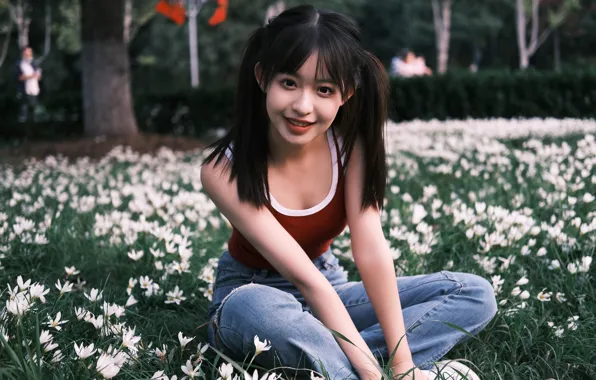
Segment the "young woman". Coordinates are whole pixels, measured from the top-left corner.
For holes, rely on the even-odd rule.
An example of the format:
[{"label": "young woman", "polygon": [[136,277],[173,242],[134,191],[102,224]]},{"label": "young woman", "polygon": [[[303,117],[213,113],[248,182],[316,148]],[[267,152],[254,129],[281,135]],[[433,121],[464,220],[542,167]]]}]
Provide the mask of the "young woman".
[{"label": "young woman", "polygon": [[[474,275],[445,272],[396,279],[392,258],[382,230],[380,214],[386,187],[386,168],[383,131],[387,115],[388,77],[381,63],[361,46],[358,27],[352,20],[340,14],[299,5],[282,13],[250,37],[241,63],[237,93],[237,120],[228,134],[214,145],[202,168],[201,179],[206,193],[234,227],[227,251],[222,255],[217,269],[213,300],[209,310],[209,338],[212,344],[239,362],[255,353],[254,338],[270,341],[272,348],[258,355],[254,363],[267,368],[282,366],[326,373],[332,378],[380,379],[377,360],[387,361],[392,351],[397,347],[391,367],[396,373],[405,373],[414,367],[428,369],[467,335],[438,321],[451,322],[474,334],[483,329],[496,313],[497,308],[491,284]],[[331,241],[348,225],[350,231],[353,256],[363,282],[348,282],[346,275],[329,249]],[[410,374],[424,380],[429,373],[417,369]],[[353,343],[337,338],[330,330],[337,331]]]}]

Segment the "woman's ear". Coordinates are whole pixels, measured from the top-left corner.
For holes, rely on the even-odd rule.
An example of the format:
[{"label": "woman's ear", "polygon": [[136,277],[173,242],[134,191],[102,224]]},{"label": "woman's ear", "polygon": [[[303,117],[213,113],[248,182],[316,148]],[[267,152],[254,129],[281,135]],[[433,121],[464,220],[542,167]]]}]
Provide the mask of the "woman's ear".
[{"label": "woman's ear", "polygon": [[262,79],[262,69],[259,61],[255,64],[254,71],[255,78],[259,86],[263,92],[265,92],[265,88]]}]

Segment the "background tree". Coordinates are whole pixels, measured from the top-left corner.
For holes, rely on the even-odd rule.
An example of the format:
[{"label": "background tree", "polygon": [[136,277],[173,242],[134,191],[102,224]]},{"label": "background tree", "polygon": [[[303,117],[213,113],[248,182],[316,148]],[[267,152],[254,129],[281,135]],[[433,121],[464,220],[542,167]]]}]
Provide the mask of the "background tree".
[{"label": "background tree", "polygon": [[133,111],[130,87],[129,62],[127,48],[124,39],[124,0],[97,1],[93,0],[81,0],[82,20],[82,52],[81,57],[83,84],[83,97],[84,129],[86,134],[91,136],[106,135],[129,135],[138,133],[137,127]]},{"label": "background tree", "polygon": [[433,23],[436,37],[437,61],[437,71],[444,74],[447,70],[449,55],[449,49],[451,25],[451,20],[452,0],[431,0],[431,2],[433,13]]},{"label": "background tree", "polygon": [[0,3],[0,45],[0,66],[1,68],[6,59],[11,39],[11,36],[14,24],[12,17],[10,16],[8,6],[5,4]]},{"label": "background tree", "polygon": [[[580,6],[579,0],[563,0],[555,2],[554,7],[544,7],[542,14],[547,13],[547,20],[541,24],[546,24],[540,32],[541,21],[540,17],[541,9],[541,0],[516,0],[516,19],[517,41],[519,52],[519,66],[522,70],[528,67],[530,58],[535,54],[538,49],[558,26],[562,24],[567,17],[572,11]],[[530,25],[530,37],[528,41],[527,32],[528,16]]]}]

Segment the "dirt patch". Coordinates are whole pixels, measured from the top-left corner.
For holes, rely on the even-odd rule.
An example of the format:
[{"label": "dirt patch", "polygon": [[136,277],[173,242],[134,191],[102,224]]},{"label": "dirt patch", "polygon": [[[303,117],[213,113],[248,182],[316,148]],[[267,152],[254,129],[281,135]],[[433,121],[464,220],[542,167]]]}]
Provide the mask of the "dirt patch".
[{"label": "dirt patch", "polygon": [[153,153],[163,146],[176,151],[187,151],[199,148],[204,148],[208,145],[203,141],[194,138],[168,135],[142,133],[134,136],[101,137],[93,138],[89,137],[50,142],[38,141],[27,141],[0,147],[0,162],[14,164],[18,164],[29,158],[35,158],[42,159],[47,156],[54,155],[61,155],[73,159],[81,157],[100,158],[104,156],[117,145],[129,146],[135,151],[141,153]]}]

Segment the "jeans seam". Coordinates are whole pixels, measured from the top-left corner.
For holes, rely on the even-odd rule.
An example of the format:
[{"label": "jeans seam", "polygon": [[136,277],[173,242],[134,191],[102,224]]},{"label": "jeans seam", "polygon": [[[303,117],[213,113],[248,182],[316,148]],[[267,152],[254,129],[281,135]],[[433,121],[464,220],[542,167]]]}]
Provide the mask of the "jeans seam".
[{"label": "jeans seam", "polygon": [[[232,351],[229,346],[225,342],[222,336],[219,332],[222,328],[224,328],[229,331],[233,332],[237,335],[240,335],[229,327],[221,326],[220,321],[220,314],[223,307],[230,297],[240,289],[246,286],[257,285],[251,282],[251,283],[234,288],[229,294],[225,296],[221,303],[215,312],[213,317],[214,337],[216,340],[218,336],[221,342],[228,350]],[[244,341],[242,338],[243,343],[244,345]]]},{"label": "jeans seam", "polygon": [[432,311],[436,309],[442,305],[451,297],[455,295],[456,296],[460,294],[464,286],[463,283],[454,279],[448,279],[459,284],[459,287],[457,293],[452,293],[446,296],[441,302],[434,306],[429,309],[424,313],[415,321],[410,325],[410,327],[406,328],[406,332],[408,331],[411,326],[413,326],[424,318]]},{"label": "jeans seam", "polygon": [[[442,280],[437,280],[413,286],[406,289],[398,289],[398,292],[405,292],[416,289],[416,288],[435,282],[443,281],[446,279],[440,279]],[[364,299],[359,302],[353,303],[346,303],[345,306],[346,308],[355,306],[359,306],[368,303],[370,303],[370,299]],[[460,291],[463,286],[461,282],[454,279],[453,279],[446,277],[447,280],[458,283],[460,286]]]},{"label": "jeans seam", "polygon": [[[443,350],[444,351],[439,354],[434,356],[430,362],[436,362],[443,357],[461,341],[461,338],[460,340],[456,341],[450,345],[447,349]],[[497,313],[498,309],[488,320],[475,329],[469,332],[471,335],[475,335],[475,333],[480,331],[486,327],[494,317]],[[462,282],[455,280],[453,280],[459,283],[461,285],[459,294],[465,285]],[[450,294],[447,298],[451,296]]]},{"label": "jeans seam", "polygon": [[[438,362],[436,361],[442,358],[452,349],[462,340],[460,339],[454,343],[449,346],[446,350],[440,354],[435,356],[430,362]],[[474,335],[477,334],[475,333],[480,331],[486,327],[494,317],[496,313],[484,323],[474,330],[468,333],[472,334],[470,335]]]}]

